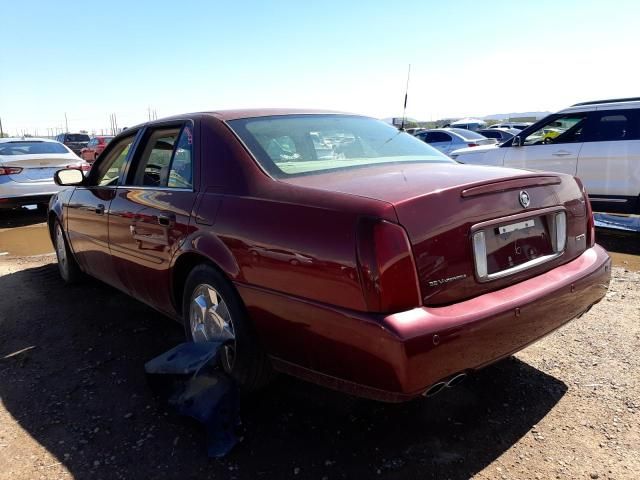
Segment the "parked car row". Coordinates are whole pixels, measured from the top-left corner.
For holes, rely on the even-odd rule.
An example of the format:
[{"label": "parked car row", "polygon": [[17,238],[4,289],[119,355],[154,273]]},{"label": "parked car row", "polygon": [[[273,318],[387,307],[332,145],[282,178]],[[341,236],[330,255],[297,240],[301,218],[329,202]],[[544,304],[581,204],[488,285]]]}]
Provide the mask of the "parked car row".
[{"label": "parked car row", "polygon": [[496,138],[488,138],[479,133],[469,130],[457,128],[444,128],[440,129],[432,129],[419,132],[415,134],[416,137],[429,144],[448,156],[452,151],[467,147],[474,147],[482,145],[493,145],[497,143]]},{"label": "parked car row", "polygon": [[473,148],[464,148],[452,151],[449,156],[462,163],[560,172],[579,177],[583,183],[596,210],[612,213],[640,214],[640,99],[623,99],[580,103],[551,115],[528,127],[503,143]]},{"label": "parked car row", "polygon": [[66,146],[57,141],[43,138],[1,138],[0,143],[0,209],[7,209],[19,207],[25,205],[47,205],[51,196],[62,188],[54,183],[54,173],[61,168],[78,169],[85,172],[89,170],[91,165],[80,158]]},{"label": "parked car row", "polygon": [[77,155],[83,159],[90,163],[94,162],[109,142],[114,137],[111,135],[99,135],[92,137],[85,133],[63,133],[56,136],[55,140],[65,145]]}]

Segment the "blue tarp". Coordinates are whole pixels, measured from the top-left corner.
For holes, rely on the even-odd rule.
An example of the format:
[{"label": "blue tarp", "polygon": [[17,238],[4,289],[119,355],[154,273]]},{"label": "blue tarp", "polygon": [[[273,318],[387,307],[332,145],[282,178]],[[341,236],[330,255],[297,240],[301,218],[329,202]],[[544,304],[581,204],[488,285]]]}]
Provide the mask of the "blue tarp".
[{"label": "blue tarp", "polygon": [[640,216],[629,216],[617,215],[602,213],[595,213],[594,216],[595,222],[595,226],[599,228],[629,232],[635,232],[640,233]]},{"label": "blue tarp", "polygon": [[236,383],[218,366],[219,360],[218,352],[223,343],[210,342],[196,343],[189,342],[180,344],[146,363],[145,370],[151,379],[150,384],[156,387],[161,395],[167,395],[168,404],[179,414],[193,418],[205,427],[207,434],[207,451],[209,456],[217,458],[227,455],[237,443],[236,428],[240,425],[239,404],[239,393]]}]

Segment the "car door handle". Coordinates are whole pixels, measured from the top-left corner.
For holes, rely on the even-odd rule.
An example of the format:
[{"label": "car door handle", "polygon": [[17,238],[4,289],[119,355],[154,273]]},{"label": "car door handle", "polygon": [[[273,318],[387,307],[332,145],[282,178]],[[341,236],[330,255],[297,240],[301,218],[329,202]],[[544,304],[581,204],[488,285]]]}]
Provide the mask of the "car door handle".
[{"label": "car door handle", "polygon": [[95,208],[95,213],[99,215],[103,215],[104,213],[105,208],[104,204],[98,204]]},{"label": "car door handle", "polygon": [[174,225],[175,223],[175,214],[168,213],[166,214],[159,214],[157,217],[157,223],[160,225],[170,227]]},{"label": "car door handle", "polygon": [[558,151],[551,154],[554,156],[565,156],[572,155],[572,153],[568,151],[560,150],[562,151]]}]

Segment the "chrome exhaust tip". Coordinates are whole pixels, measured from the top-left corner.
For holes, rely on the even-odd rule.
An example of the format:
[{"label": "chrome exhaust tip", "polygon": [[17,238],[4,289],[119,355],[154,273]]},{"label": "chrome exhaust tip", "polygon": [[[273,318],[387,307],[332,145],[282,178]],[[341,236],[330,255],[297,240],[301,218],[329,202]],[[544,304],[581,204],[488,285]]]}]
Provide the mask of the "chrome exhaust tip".
[{"label": "chrome exhaust tip", "polygon": [[433,385],[427,390],[425,392],[422,396],[429,397],[433,396],[435,395],[441,391],[447,386],[446,382],[440,381],[442,382],[438,382]]},{"label": "chrome exhaust tip", "polygon": [[454,376],[446,382],[446,386],[450,388],[458,385],[464,381],[467,378],[468,374],[463,372]]},{"label": "chrome exhaust tip", "polygon": [[454,387],[460,384],[467,378],[468,374],[465,372],[461,372],[451,377],[447,380],[438,382],[434,384],[422,394],[425,397],[429,397],[433,396],[442,391],[445,387],[450,388]]}]

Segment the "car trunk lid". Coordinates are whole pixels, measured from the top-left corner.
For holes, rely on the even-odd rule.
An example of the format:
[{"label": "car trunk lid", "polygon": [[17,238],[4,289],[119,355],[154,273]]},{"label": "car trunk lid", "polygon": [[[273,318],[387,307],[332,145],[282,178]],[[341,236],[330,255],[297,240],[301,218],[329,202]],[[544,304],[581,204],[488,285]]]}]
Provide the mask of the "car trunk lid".
[{"label": "car trunk lid", "polygon": [[78,166],[82,163],[80,159],[72,157],[71,154],[66,155],[54,154],[39,154],[37,155],[22,155],[18,158],[8,156],[0,157],[0,165],[6,167],[15,167],[23,169],[20,173],[14,174],[10,174],[9,178],[14,181],[23,183],[43,181],[51,181],[55,172],[60,169],[72,166]]},{"label": "car trunk lid", "polygon": [[[572,176],[493,167],[435,163],[380,166],[363,169],[291,178],[287,182],[378,199],[393,204],[400,224],[406,229],[415,260],[423,303],[430,305],[448,304],[498,289],[536,275],[578,256],[586,247],[586,205],[581,189]],[[474,246],[474,233],[484,231],[484,257],[487,272],[478,271],[478,246]],[[557,253],[557,228],[565,228],[566,246]],[[558,214],[564,214],[564,226],[556,224]],[[521,192],[526,192],[528,203],[521,199]]]}]

